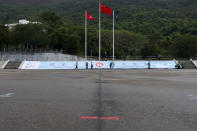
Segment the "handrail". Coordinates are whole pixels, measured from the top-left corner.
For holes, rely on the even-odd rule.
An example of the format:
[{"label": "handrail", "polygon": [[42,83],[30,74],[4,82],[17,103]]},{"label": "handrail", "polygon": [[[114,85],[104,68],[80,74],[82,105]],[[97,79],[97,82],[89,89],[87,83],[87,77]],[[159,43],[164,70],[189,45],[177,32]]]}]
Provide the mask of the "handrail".
[{"label": "handrail", "polygon": [[193,59],[189,60],[194,64],[197,69],[197,64]]},{"label": "handrail", "polygon": [[9,58],[3,65],[1,68],[4,69],[7,64],[8,64],[9,60]]}]

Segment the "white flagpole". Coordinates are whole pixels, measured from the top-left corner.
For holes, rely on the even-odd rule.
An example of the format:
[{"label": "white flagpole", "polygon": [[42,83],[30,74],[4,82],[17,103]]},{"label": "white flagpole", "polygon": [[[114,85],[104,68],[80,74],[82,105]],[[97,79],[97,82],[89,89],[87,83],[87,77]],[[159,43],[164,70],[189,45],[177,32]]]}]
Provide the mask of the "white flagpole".
[{"label": "white flagpole", "polygon": [[114,13],[114,9],[113,11],[113,62],[114,60],[114,54],[115,56],[114,48],[115,38],[115,34],[114,33],[115,31],[114,26],[115,25],[114,18],[115,20],[114,16],[115,18]]},{"label": "white flagpole", "polygon": [[87,11],[85,11],[85,60],[87,60]]},{"label": "white flagpole", "polygon": [[101,17],[100,11],[101,11],[100,7],[101,9],[100,4],[100,0],[99,1],[99,63],[101,59],[101,27],[100,18],[101,20],[100,16]]}]

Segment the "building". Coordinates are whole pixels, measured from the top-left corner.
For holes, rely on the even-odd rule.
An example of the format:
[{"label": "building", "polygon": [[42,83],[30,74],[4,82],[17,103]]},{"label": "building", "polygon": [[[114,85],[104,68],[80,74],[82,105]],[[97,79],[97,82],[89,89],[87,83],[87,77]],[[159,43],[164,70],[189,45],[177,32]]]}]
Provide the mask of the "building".
[{"label": "building", "polygon": [[12,30],[14,26],[21,24],[42,24],[39,22],[31,22],[25,19],[22,19],[18,21],[18,23],[9,24],[5,24],[5,26],[6,26],[10,29],[8,30]]}]

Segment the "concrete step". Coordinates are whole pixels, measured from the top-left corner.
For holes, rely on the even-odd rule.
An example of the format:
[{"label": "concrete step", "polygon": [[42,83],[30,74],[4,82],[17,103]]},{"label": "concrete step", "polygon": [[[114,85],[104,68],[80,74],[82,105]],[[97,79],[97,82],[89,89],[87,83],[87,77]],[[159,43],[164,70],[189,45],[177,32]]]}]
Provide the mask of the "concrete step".
[{"label": "concrete step", "polygon": [[181,64],[183,68],[186,69],[196,69],[196,67],[193,63],[192,61],[188,60],[181,60],[180,62],[179,60],[180,66]]},{"label": "concrete step", "polygon": [[8,63],[5,67],[4,69],[18,69],[19,65],[20,67],[21,62],[15,62],[12,61],[8,62]]}]

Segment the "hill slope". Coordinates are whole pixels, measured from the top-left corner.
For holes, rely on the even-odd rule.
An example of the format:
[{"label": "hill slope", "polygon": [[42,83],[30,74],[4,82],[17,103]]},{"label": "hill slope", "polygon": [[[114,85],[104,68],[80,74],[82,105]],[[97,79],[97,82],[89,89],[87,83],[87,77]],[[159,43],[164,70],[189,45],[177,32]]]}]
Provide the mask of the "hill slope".
[{"label": "hill slope", "polygon": [[[162,33],[162,35],[167,35],[175,30],[180,31],[183,27],[187,33],[187,30],[194,27],[196,28],[197,12],[197,1],[191,0],[110,0],[101,2],[107,5],[119,12],[119,18],[118,22],[116,26],[117,29],[122,29],[141,33],[146,35],[154,33]],[[74,24],[84,26],[84,11],[87,9],[96,19],[94,26],[97,26],[98,20],[98,0],[92,1],[94,0],[37,0],[33,1],[27,0],[0,0],[0,23],[8,23],[15,22],[19,19],[26,19],[39,21],[39,16],[42,11],[53,11],[59,14],[63,18],[65,22],[69,22]],[[106,29],[111,29],[112,25],[111,19],[112,18],[102,14],[102,27]]]},{"label": "hill slope", "polygon": [[[139,56],[166,55],[166,56],[173,55],[177,57],[188,57],[196,55],[197,49],[197,38],[195,37],[197,34],[197,1],[193,0],[105,0],[101,0],[103,4],[113,8],[116,11],[118,11],[118,19],[115,25],[116,32],[116,46],[117,48],[116,53],[117,57],[128,56]],[[61,26],[54,27],[52,32],[48,33],[47,38],[51,38],[51,35],[55,34],[54,38],[57,40],[54,45],[53,39],[46,40],[46,44],[53,45],[49,48],[63,48],[64,51],[75,54],[80,50],[81,54],[83,52],[84,38],[83,30],[84,22],[84,11],[87,9],[96,19],[94,23],[88,23],[88,37],[91,44],[91,51],[96,52],[95,56],[99,54],[97,52],[98,36],[98,0],[36,0],[32,2],[29,0],[0,0],[0,24],[16,22],[19,19],[27,19],[31,21],[40,21],[40,14],[44,11],[51,11],[56,13],[61,16]],[[102,45],[104,46],[102,51],[104,55],[105,50],[108,50],[108,55],[111,50],[112,36],[112,17],[103,14],[101,15],[102,23]],[[20,35],[23,42],[18,42],[18,44],[27,41],[23,39],[32,35],[23,34],[23,29]],[[43,34],[43,29],[39,26],[41,38],[45,39],[45,34]],[[27,25],[26,29],[35,29],[31,25]],[[38,32],[34,30],[35,36],[37,36]],[[34,41],[34,37],[31,37],[30,41]],[[69,35],[64,33],[70,30]],[[39,37],[38,41],[42,42]],[[45,45],[41,48],[45,49]],[[12,42],[15,47],[15,42]],[[31,45],[38,44],[37,42]],[[14,38],[17,35],[13,35]],[[68,28],[72,27],[71,30]],[[76,48],[73,47],[74,44]]]}]

